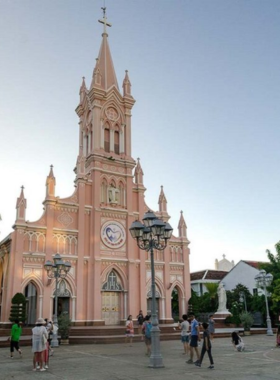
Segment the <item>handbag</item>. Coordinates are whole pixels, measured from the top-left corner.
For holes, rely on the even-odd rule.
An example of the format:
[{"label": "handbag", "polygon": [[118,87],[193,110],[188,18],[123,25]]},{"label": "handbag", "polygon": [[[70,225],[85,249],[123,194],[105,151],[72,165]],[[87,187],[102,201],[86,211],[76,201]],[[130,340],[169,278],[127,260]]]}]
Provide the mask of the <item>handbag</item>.
[{"label": "handbag", "polygon": [[47,339],[43,333],[42,338],[42,342],[44,346],[47,342]]}]

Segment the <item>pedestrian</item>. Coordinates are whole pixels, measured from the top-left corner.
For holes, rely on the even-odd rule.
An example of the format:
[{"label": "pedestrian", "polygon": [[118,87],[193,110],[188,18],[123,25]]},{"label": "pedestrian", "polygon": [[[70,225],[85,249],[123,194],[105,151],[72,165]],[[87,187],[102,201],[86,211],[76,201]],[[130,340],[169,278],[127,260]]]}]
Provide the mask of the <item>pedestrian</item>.
[{"label": "pedestrian", "polygon": [[51,344],[53,329],[54,329],[52,321],[47,319],[46,317],[45,321],[46,323],[46,327],[48,334],[48,345],[49,349],[48,352],[49,356],[53,356],[53,352],[54,352],[51,348]]},{"label": "pedestrian", "polygon": [[242,339],[237,333],[238,332],[232,332],[232,343],[235,349],[240,352],[240,351],[244,351],[245,349],[245,345]]},{"label": "pedestrian", "polygon": [[47,369],[43,368],[44,355],[44,351],[47,349],[46,344],[47,343],[48,335],[46,327],[44,326],[45,322],[43,318],[39,318],[36,323],[35,325],[36,325],[32,330],[32,341],[33,363],[33,371],[36,371],[36,362],[38,362],[40,367],[39,369],[40,371],[44,371]]},{"label": "pedestrian", "polygon": [[130,342],[130,346],[132,346],[132,343],[134,335],[134,328],[133,326],[132,315],[129,315],[126,322],[126,344],[127,342],[129,337]]},{"label": "pedestrian", "polygon": [[181,342],[183,343],[184,351],[183,355],[187,355],[189,352],[189,326],[188,317],[185,313],[182,317],[183,320],[184,321],[179,324],[179,329],[181,329]]},{"label": "pedestrian", "polygon": [[145,356],[150,356],[151,354],[151,333],[152,325],[150,320],[151,316],[149,315],[148,314],[145,318],[145,320],[143,323],[142,328],[142,332],[145,338],[146,352]]},{"label": "pedestrian", "polygon": [[200,335],[199,324],[197,320],[195,318],[194,314],[190,314],[191,326],[191,331],[190,350],[190,359],[185,363],[192,364],[193,362],[194,350],[195,350],[197,358],[196,362],[195,363],[199,362],[200,354],[199,355],[198,345],[198,341],[200,341],[201,340]]},{"label": "pedestrian", "polygon": [[279,324],[276,334],[276,347],[280,347],[280,326]]},{"label": "pedestrian", "polygon": [[209,318],[208,323],[209,325],[208,330],[210,334],[210,339],[213,340],[214,340],[215,326],[214,327],[215,323],[215,322],[213,318],[213,315],[210,315]]},{"label": "pedestrian", "polygon": [[207,368],[212,369],[214,369],[214,363],[211,351],[211,345],[210,334],[208,328],[209,327],[208,323],[204,322],[203,324],[202,322],[203,332],[203,344],[200,357],[199,362],[195,363],[196,366],[201,367],[201,366],[205,352],[207,352],[210,362],[210,366]]},{"label": "pedestrian", "polygon": [[13,326],[12,324],[11,334],[9,338],[8,337],[8,341],[10,341],[10,355],[13,360],[14,349],[16,349],[21,357],[22,357],[22,352],[20,348],[19,347],[19,343],[20,337],[22,333],[22,328],[20,324],[19,320],[15,320]]},{"label": "pedestrian", "polygon": [[142,336],[143,339],[142,332],[142,327],[144,320],[144,316],[142,310],[140,310],[138,315],[137,316],[138,330],[138,334]]}]

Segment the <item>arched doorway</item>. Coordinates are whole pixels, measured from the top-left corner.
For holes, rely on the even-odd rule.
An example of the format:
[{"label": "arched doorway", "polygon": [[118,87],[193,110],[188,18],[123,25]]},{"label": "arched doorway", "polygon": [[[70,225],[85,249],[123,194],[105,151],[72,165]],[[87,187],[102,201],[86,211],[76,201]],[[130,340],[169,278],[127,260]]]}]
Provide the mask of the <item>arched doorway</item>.
[{"label": "arched doorway", "polygon": [[123,290],[117,275],[113,269],[107,277],[107,281],[103,284],[102,289],[102,318],[105,322],[105,325],[116,325],[120,323],[120,295]]},{"label": "arched doorway", "polygon": [[[150,315],[152,314],[152,294],[151,289],[147,294],[147,314]],[[159,306],[160,294],[158,290],[156,288],[156,295],[155,293],[156,301],[156,308],[157,318],[160,319],[160,315],[159,310],[160,310]]]},{"label": "arched doorway", "polygon": [[26,304],[26,314],[27,320],[26,320],[28,325],[32,325],[35,324],[37,317],[37,290],[35,285],[31,282],[25,287],[25,292],[24,292],[26,299],[27,303]]},{"label": "arched doorway", "polygon": [[[58,316],[62,314],[63,313],[70,313],[70,298],[71,294],[67,287],[66,281],[62,279],[59,283],[58,286],[58,294],[57,292],[58,298],[58,307],[57,314]],[[54,290],[53,313],[54,315],[55,307],[55,292]]]},{"label": "arched doorway", "polygon": [[175,287],[172,292],[171,299],[171,304],[172,318],[175,320],[173,321],[178,321],[179,319],[179,292],[177,287]]}]

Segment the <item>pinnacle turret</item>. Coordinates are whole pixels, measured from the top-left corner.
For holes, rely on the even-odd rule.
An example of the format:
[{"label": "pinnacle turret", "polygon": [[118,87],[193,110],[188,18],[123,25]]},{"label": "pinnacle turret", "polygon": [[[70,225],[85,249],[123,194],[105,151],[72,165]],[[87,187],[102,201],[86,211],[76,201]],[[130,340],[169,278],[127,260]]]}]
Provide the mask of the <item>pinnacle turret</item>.
[{"label": "pinnacle turret", "polygon": [[167,212],[167,200],[163,190],[163,186],[161,186],[161,189],[158,202],[159,206],[159,211],[162,212]]},{"label": "pinnacle turret", "polygon": [[24,188],[22,185],[21,190],[20,196],[21,197],[17,198],[16,209],[16,221],[25,221],[26,215],[27,202],[24,196]]},{"label": "pinnacle turret", "polygon": [[140,158],[137,158],[137,163],[135,169],[134,176],[135,180],[135,184],[142,185],[143,185],[143,175],[144,175],[140,162]]},{"label": "pinnacle turret", "polygon": [[179,237],[183,238],[187,238],[187,226],[183,215],[183,211],[181,211],[181,214],[178,226]]},{"label": "pinnacle turret", "polygon": [[87,89],[85,81],[85,77],[82,77],[82,83],[81,85],[79,95],[80,93],[80,102],[81,104],[88,90]]},{"label": "pinnacle turret", "polygon": [[53,171],[53,165],[50,166],[50,171],[48,177],[47,175],[46,184],[46,199],[54,199],[55,197],[55,188],[56,182]]},{"label": "pinnacle turret", "polygon": [[125,73],[125,77],[123,81],[123,96],[131,97],[131,84],[128,74],[128,70],[126,70]]}]

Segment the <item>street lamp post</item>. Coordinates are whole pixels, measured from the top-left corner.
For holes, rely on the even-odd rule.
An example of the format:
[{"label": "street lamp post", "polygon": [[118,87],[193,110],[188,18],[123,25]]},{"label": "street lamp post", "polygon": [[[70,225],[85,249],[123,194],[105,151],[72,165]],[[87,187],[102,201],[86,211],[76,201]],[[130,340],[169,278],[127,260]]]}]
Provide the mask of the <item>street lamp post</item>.
[{"label": "street lamp post", "polygon": [[51,343],[52,347],[57,347],[59,346],[58,337],[58,321],[57,317],[58,307],[58,279],[61,278],[65,278],[70,270],[71,266],[70,262],[64,262],[59,254],[55,254],[53,262],[47,260],[44,266],[47,272],[47,276],[50,278],[55,278],[55,307],[53,321],[54,325],[57,327],[56,331],[53,331]]},{"label": "street lamp post", "polygon": [[247,307],[246,296],[245,292],[241,291],[239,293],[240,298],[239,299],[239,300],[242,304],[244,301],[244,305],[245,311],[247,314]]},{"label": "street lamp post", "polygon": [[171,237],[173,230],[169,223],[166,223],[158,219],[154,213],[150,211],[145,213],[143,220],[143,224],[138,221],[134,221],[131,226],[130,229],[131,236],[136,239],[138,247],[143,250],[150,252],[151,268],[151,282],[152,304],[152,327],[151,331],[152,349],[149,367],[154,368],[160,368],[164,367],[162,357],[160,350],[160,330],[158,324],[158,318],[156,308],[156,288],[155,279],[154,256],[154,249],[159,250],[165,250],[168,241]]},{"label": "street lamp post", "polygon": [[269,273],[267,274],[265,270],[260,270],[259,274],[255,276],[255,280],[257,284],[258,287],[262,287],[264,289],[266,306],[267,318],[267,335],[271,336],[273,333],[271,325],[271,321],[269,313],[268,303],[267,292],[267,286],[268,286],[272,283],[273,277],[273,275]]}]

